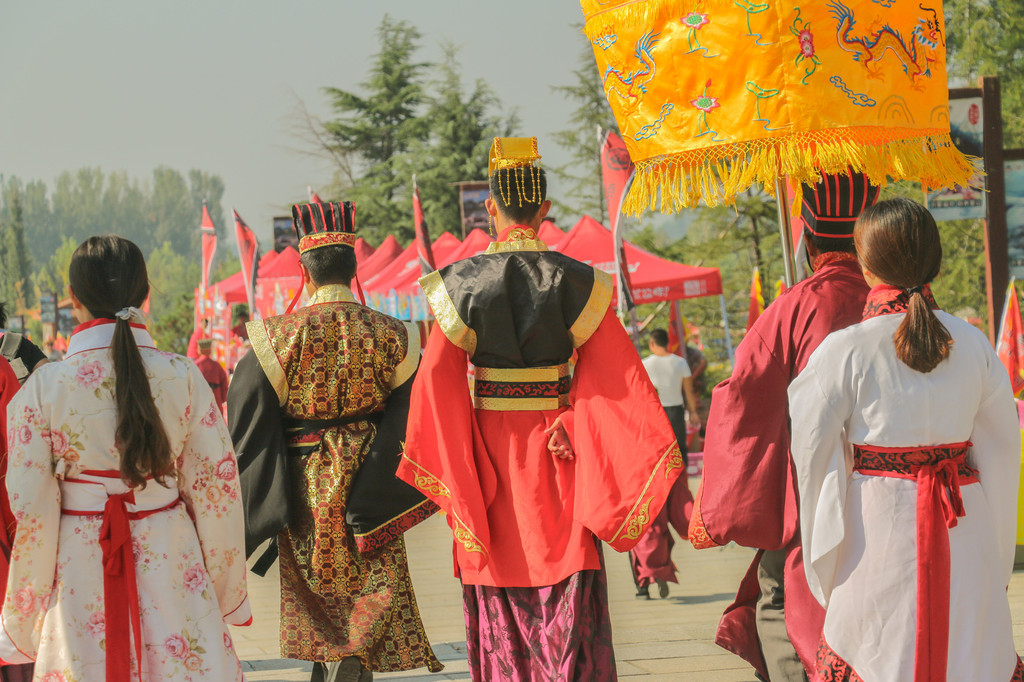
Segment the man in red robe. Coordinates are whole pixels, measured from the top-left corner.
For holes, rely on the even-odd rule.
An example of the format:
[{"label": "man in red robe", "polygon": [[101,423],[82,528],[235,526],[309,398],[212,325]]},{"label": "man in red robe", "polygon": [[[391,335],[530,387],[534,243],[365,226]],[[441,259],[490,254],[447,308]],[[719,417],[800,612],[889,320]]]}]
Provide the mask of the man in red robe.
[{"label": "man in red robe", "polygon": [[857,262],[852,237],[856,217],[876,200],[879,191],[861,174],[827,175],[814,187],[803,186],[804,238],[813,274],[776,299],[757,320],[738,347],[732,376],[714,388],[706,430],[703,476],[690,526],[690,541],[699,549],[733,542],[759,550],[739,589],[735,602],[726,611],[720,621],[716,643],[749,661],[760,674],[774,682],[806,679],[812,672],[825,614],[808,589],[802,564],[796,485],[789,449],[790,441],[787,388],[827,334],[861,321],[868,289]]},{"label": "man in red robe", "polygon": [[197,345],[199,357],[194,361],[212,390],[218,406],[222,410],[227,397],[228,385],[227,373],[219,363],[211,357],[213,341],[210,337],[198,340]]},{"label": "man in red robe", "polygon": [[[629,551],[658,515],[684,465],[673,431],[637,353],[610,307],[612,288],[607,274],[546,248],[536,232],[549,207],[543,170],[536,166],[536,138],[496,139],[491,156],[491,195],[485,203],[499,230],[498,240],[480,255],[454,263],[420,280],[438,323],[429,337],[411,399],[406,446],[398,474],[445,510],[455,538],[456,571],[462,582],[470,669],[473,680],[614,679],[615,667],[600,539],[618,551]],[[473,393],[466,386],[467,362],[475,366]],[[571,378],[568,363],[575,350],[578,359]]]}]

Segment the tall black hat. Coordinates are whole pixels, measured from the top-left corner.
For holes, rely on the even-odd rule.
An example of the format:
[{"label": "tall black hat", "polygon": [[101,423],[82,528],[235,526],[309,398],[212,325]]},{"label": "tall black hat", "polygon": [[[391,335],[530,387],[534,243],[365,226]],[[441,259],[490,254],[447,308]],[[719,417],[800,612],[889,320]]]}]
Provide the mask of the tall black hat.
[{"label": "tall black hat", "polygon": [[802,185],[802,218],[807,229],[815,236],[830,238],[852,238],[856,219],[864,209],[874,204],[878,197],[881,188],[871,184],[863,173],[850,171],[842,174],[823,174],[821,180],[814,186]]},{"label": "tall black hat", "polygon": [[355,206],[351,201],[339,202],[311,203],[294,204],[292,208],[293,223],[299,240],[299,254],[319,247],[337,244],[354,247],[357,238],[355,234],[354,221]]}]

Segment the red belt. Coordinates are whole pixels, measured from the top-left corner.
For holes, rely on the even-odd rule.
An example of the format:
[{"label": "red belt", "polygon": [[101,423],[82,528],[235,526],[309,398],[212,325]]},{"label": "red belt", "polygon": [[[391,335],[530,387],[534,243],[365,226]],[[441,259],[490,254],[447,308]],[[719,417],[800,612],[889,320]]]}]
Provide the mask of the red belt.
[{"label": "red belt", "polygon": [[865,475],[891,476],[917,481],[917,622],[915,648],[915,682],[942,681],[946,679],[949,631],[950,565],[949,529],[953,528],[965,514],[960,488],[961,483],[978,483],[977,472],[966,464],[967,449],[973,444],[967,442],[916,448],[884,448],[854,444],[854,470]]},{"label": "red belt", "polygon": [[[160,508],[129,512],[126,505],[135,503],[134,491],[109,496],[103,510],[100,534],[104,574],[104,611],[106,634],[106,682],[131,682],[131,670],[129,638],[129,625],[141,680],[142,642],[140,604],[131,539],[130,522],[173,508],[181,502],[181,497]],[[75,516],[97,516],[96,512],[64,509],[63,514]]]}]

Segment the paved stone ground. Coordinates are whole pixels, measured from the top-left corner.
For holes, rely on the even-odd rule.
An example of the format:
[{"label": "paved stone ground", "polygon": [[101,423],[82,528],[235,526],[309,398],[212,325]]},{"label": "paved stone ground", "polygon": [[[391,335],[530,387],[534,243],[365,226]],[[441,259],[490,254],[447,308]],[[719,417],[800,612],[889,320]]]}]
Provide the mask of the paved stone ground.
[{"label": "paved stone ground", "polygon": [[[636,600],[626,556],[605,549],[614,640],[619,677],[630,680],[688,680],[714,682],[754,682],[753,671],[738,658],[713,645],[713,635],[719,616],[732,599],[738,582],[749,564],[753,552],[736,546],[696,552],[687,542],[677,541],[672,555],[679,569],[680,585],[672,585],[668,599]],[[424,670],[374,675],[375,679],[420,682],[431,680],[469,680],[465,651],[465,639],[459,582],[451,575],[451,535],[442,517],[436,516],[407,534],[411,571],[426,631],[445,670],[433,675]],[[310,664],[280,658],[278,639],[279,578],[275,568],[263,579],[250,573],[249,587],[254,610],[254,626],[232,630],[249,681],[273,682],[303,682],[309,679]],[[1024,651],[1024,572],[1015,572],[1009,591],[1018,651]]]}]

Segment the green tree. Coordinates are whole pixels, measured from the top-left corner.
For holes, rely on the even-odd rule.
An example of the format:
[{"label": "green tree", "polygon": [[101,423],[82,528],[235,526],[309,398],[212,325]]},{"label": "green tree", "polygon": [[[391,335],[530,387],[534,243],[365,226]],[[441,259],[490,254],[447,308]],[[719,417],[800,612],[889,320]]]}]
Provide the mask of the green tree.
[{"label": "green tree", "polygon": [[23,309],[34,296],[29,285],[31,266],[24,238],[24,216],[21,184],[13,183],[5,188],[3,199],[3,212],[0,218],[0,300],[8,304],[10,312]]},{"label": "green tree", "polygon": [[187,259],[177,251],[170,241],[165,241],[162,245],[151,253],[147,261],[147,268],[151,287],[150,304],[150,315],[156,322],[174,312],[180,295],[194,296],[194,289],[199,281],[199,263],[193,259]]},{"label": "green tree", "polygon": [[1005,147],[1024,147],[1024,4],[1019,0],[947,0],[945,7],[950,74],[966,79],[972,87],[979,76],[996,75],[1000,76]]},{"label": "green tree", "polygon": [[158,318],[153,318],[152,328],[154,341],[159,349],[184,355],[186,353],[189,339],[193,331],[194,299],[191,293],[179,292],[169,298],[163,298],[164,313]]},{"label": "green tree", "polygon": [[375,55],[367,80],[361,84],[366,96],[334,88],[325,88],[337,117],[323,124],[328,152],[343,161],[335,184],[348,188],[344,194],[359,206],[360,228],[376,242],[400,226],[410,223],[408,201],[395,201],[400,196],[407,199],[407,178],[398,172],[398,161],[415,140],[426,135],[427,121],[418,115],[423,99],[424,71],[428,65],[414,60],[420,34],[413,26],[385,15],[378,30],[379,53]]},{"label": "green tree", "polygon": [[63,298],[68,290],[69,278],[69,269],[71,258],[78,245],[78,241],[70,237],[65,237],[59,246],[52,253],[42,266],[35,272],[34,281],[37,295],[56,294],[59,298]]},{"label": "green tree", "polygon": [[[434,238],[443,231],[460,232],[461,226],[458,190],[454,183],[486,179],[488,174],[488,153],[493,137],[510,135],[517,125],[515,113],[506,113],[504,118],[495,113],[500,104],[492,91],[483,80],[477,79],[470,90],[464,86],[459,69],[458,50],[452,43],[444,43],[442,47],[444,57],[429,88],[432,94],[427,101],[426,119],[430,127],[428,136],[411,144],[400,165],[406,177],[416,174],[427,223]],[[408,203],[403,221],[394,225],[393,232],[400,237],[411,237],[414,229],[411,207]]]},{"label": "green tree", "polygon": [[563,182],[565,189],[558,201],[553,201],[557,210],[575,215],[588,214],[604,224],[608,221],[601,166],[600,151],[602,141],[601,132],[605,130],[619,130],[607,100],[590,43],[586,41],[579,58],[578,67],[573,73],[576,80],[572,85],[555,86],[551,89],[574,103],[576,107],[569,120],[570,127],[553,135],[558,144],[570,152],[570,162],[561,166],[552,168],[552,174]]}]

